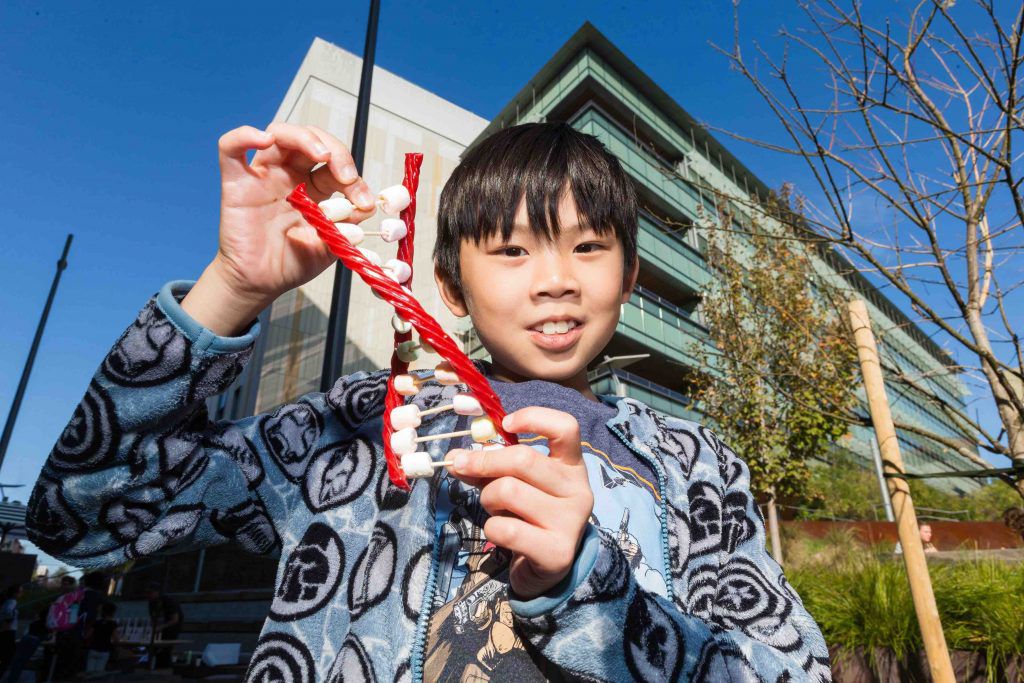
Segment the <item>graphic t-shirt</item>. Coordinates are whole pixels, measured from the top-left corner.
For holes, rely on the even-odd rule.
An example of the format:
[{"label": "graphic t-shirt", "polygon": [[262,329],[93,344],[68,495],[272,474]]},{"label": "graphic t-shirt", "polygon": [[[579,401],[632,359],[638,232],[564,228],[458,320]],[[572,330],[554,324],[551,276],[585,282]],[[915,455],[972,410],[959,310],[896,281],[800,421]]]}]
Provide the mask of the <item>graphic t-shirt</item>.
[{"label": "graphic t-shirt", "polygon": [[[508,601],[508,570],[511,554],[487,542],[482,530],[487,514],[478,503],[479,491],[442,472],[437,499],[436,523],[439,531],[439,562],[432,614],[428,629],[424,665],[424,680],[477,682],[507,680],[526,681],[561,680],[544,659],[533,659],[514,631],[511,607]],[[659,487],[655,471],[606,426],[618,410],[608,403],[591,401],[572,389],[541,380],[510,383],[488,378],[508,413],[527,406],[544,406],[570,413],[579,420],[582,451],[595,501],[590,522],[615,536],[642,588],[665,597],[667,593],[661,538]],[[548,454],[546,437],[522,433],[518,440]],[[451,447],[480,448],[468,439]],[[461,418],[458,429],[464,429],[469,418]]]}]

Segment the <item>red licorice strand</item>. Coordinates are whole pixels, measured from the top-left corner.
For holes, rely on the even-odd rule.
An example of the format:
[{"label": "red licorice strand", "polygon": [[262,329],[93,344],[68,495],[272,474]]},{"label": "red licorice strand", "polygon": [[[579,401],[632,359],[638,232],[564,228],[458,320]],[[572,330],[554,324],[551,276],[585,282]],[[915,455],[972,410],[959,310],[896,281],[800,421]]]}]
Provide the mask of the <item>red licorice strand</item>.
[{"label": "red licorice strand", "polygon": [[[400,213],[406,227],[406,234],[398,243],[397,258],[410,266],[410,285],[412,276],[415,232],[416,194],[418,189],[419,173],[423,155],[418,153],[408,153],[405,157],[405,170],[403,183],[410,196],[410,205]],[[409,490],[410,486],[396,454],[391,447],[390,440],[394,431],[389,420],[384,419],[382,433],[386,462],[392,483],[403,490]],[[394,386],[394,378],[399,374],[404,374],[408,369],[408,363],[402,361],[395,350],[391,357],[390,369],[385,398],[385,415],[390,415],[390,411],[405,404],[405,397],[399,394]],[[394,336],[395,349],[403,342],[411,340],[411,333],[395,331]]]},{"label": "red licorice strand", "polygon": [[347,267],[358,273],[369,286],[380,293],[417,331],[419,335],[450,363],[462,381],[468,384],[484,409],[495,423],[496,430],[509,445],[516,443],[513,436],[504,431],[500,421],[506,416],[499,400],[489,385],[470,360],[414,298],[410,297],[398,284],[378,267],[369,261],[339,233],[307,195],[308,202],[320,214],[310,221],[334,254],[339,257]]},{"label": "red licorice strand", "polygon": [[501,420],[505,414],[500,402],[487,382],[470,360],[414,298],[410,297],[398,284],[377,266],[370,262],[345,238],[338,231],[306,193],[304,183],[288,199],[304,216],[335,255],[398,310],[402,318],[410,322],[422,338],[450,363],[462,381],[469,385],[484,409],[495,423],[496,430],[509,445],[516,443],[515,438],[501,427]]},{"label": "red licorice strand", "polygon": [[505,414],[500,401],[484,378],[470,360],[414,298],[407,295],[400,285],[362,255],[346,238],[342,236],[305,191],[305,184],[301,184],[287,199],[317,231],[319,235],[333,253],[348,267],[355,272],[373,289],[382,295],[399,313],[402,318],[410,323],[424,340],[449,362],[461,381],[468,385],[494,424],[496,430],[509,446],[517,443],[515,436],[505,431],[501,424]]}]

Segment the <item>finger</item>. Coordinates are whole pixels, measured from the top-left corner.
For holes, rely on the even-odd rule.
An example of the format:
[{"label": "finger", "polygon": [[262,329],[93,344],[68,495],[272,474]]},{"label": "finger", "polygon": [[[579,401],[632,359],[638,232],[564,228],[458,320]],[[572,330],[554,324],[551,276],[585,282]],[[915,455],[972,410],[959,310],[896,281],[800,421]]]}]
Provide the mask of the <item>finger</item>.
[{"label": "finger", "polygon": [[313,132],[302,126],[280,122],[274,122],[266,129],[274,138],[276,146],[259,155],[253,160],[265,166],[281,165],[305,172],[319,162],[328,162],[331,152]]},{"label": "finger", "polygon": [[359,178],[359,174],[352,156],[346,145],[333,135],[316,126],[308,125],[304,127],[312,132],[331,153],[331,157],[327,164],[334,183],[334,191],[340,190],[345,186],[355,183]]},{"label": "finger", "polygon": [[359,175],[351,154],[347,147],[338,138],[315,126],[305,126],[317,136],[320,140],[331,152],[331,157],[325,167],[325,184],[319,184],[320,177],[317,177],[319,187],[332,192],[339,191],[343,192],[349,199],[355,205],[364,212],[368,212],[364,219],[375,211],[375,199],[374,195],[365,182]]},{"label": "finger", "polygon": [[457,478],[471,485],[480,487],[499,477],[515,477],[538,489],[555,496],[564,497],[571,494],[574,481],[566,478],[564,468],[557,470],[551,466],[549,458],[531,447],[523,444],[499,449],[474,451],[458,449],[449,453],[448,460],[452,461],[449,471]]},{"label": "finger", "polygon": [[508,516],[492,516],[484,522],[484,535],[488,541],[526,559],[539,576],[543,578],[564,572],[567,566],[565,558],[569,558],[569,566],[575,554],[566,541],[557,536],[552,532],[533,525],[524,520]]},{"label": "finger", "polygon": [[552,527],[552,516],[561,517],[559,500],[537,488],[514,477],[500,477],[488,483],[481,489],[479,500],[481,506],[491,515],[511,514],[537,526],[548,529]]},{"label": "finger", "polygon": [[581,463],[580,431],[578,421],[570,414],[549,408],[534,406],[530,406],[506,415],[502,423],[503,428],[508,432],[537,434],[547,437],[551,458],[569,465]]},{"label": "finger", "polygon": [[234,129],[222,135],[218,141],[219,162],[223,181],[232,181],[244,176],[248,171],[247,152],[251,149],[266,149],[274,144],[274,136],[255,127],[246,125]]},{"label": "finger", "polygon": [[[366,183],[360,178],[350,184],[342,184],[335,175],[332,164],[328,163],[315,168],[309,173],[310,179],[308,186],[310,196],[315,200],[319,201],[339,192],[343,193],[357,208],[349,217],[346,222],[358,223],[373,215],[376,211],[375,198]],[[332,150],[332,161],[335,154]]]}]

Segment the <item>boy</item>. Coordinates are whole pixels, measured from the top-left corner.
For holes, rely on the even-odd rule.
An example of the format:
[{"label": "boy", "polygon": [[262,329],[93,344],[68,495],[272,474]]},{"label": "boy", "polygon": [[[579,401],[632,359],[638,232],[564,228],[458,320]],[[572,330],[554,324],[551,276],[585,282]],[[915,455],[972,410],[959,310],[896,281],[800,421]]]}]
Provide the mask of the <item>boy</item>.
[{"label": "boy", "polygon": [[[610,338],[637,276],[636,197],[621,167],[598,141],[563,124],[532,124],[503,130],[469,151],[443,190],[434,276],[452,313],[470,316],[494,362],[480,365],[510,413],[504,427],[521,435],[522,445],[482,452],[462,443],[428,441],[435,461],[451,450],[452,468],[403,492],[389,485],[379,437],[387,372],[345,376],[326,394],[312,393],[271,413],[231,423],[208,423],[202,401],[227,387],[245,363],[258,330],[255,315],[281,293],[317,275],[334,259],[283,198],[302,181],[317,201],[343,191],[359,209],[351,221],[371,216],[373,199],[342,143],[318,128],[274,123],[264,132],[246,127],[229,132],[220,141],[223,192],[219,252],[197,283],[170,282],[112,349],[47,462],[30,502],[31,540],[66,562],[99,567],[147,554],[234,540],[250,551],[282,554],[274,598],[246,680],[378,680],[829,680],[828,657],[820,632],[764,549],[763,527],[748,488],[747,468],[713,433],[697,425],[657,413],[635,400],[593,396],[585,371]],[[422,408],[449,401],[458,388],[427,381],[414,399]],[[464,419],[445,411],[424,420],[420,434],[454,431]]]},{"label": "boy", "polygon": [[114,602],[103,602],[100,611],[100,618],[94,622],[86,638],[88,645],[86,656],[86,674],[104,672],[110,664],[116,663],[117,650],[120,640],[119,626],[115,618],[117,606]]}]

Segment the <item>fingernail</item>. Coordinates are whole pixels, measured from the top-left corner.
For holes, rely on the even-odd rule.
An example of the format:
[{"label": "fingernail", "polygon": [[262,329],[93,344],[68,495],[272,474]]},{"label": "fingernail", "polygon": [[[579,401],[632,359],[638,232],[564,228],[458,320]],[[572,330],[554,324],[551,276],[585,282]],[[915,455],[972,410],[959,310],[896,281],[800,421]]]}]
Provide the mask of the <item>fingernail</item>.
[{"label": "fingernail", "polygon": [[316,143],[314,146],[315,153],[319,156],[328,155],[330,151],[322,144]]},{"label": "fingernail", "polygon": [[512,415],[506,415],[502,420],[502,428],[507,431],[511,431],[511,429],[509,425],[509,420],[511,416]]},{"label": "fingernail", "polygon": [[345,165],[340,172],[342,182],[347,183],[354,182],[358,177],[358,172],[354,165]]},{"label": "fingernail", "polygon": [[356,200],[358,205],[362,208],[372,208],[374,203],[374,198],[368,191],[364,190],[357,194]]},{"label": "fingernail", "polygon": [[452,468],[457,471],[461,471],[467,466],[469,462],[469,457],[467,453],[461,452],[456,455],[453,460]]}]

